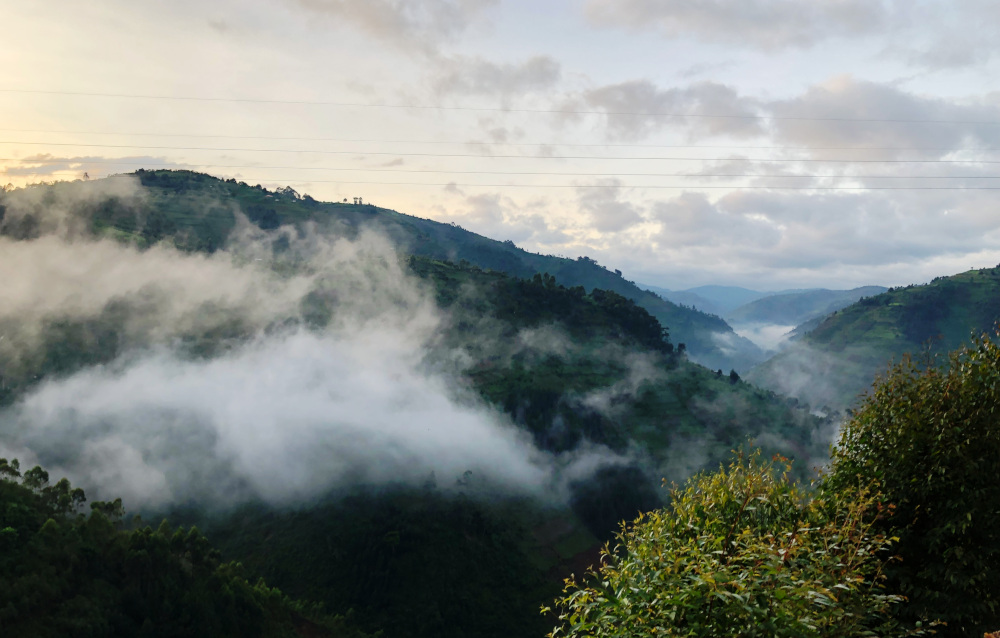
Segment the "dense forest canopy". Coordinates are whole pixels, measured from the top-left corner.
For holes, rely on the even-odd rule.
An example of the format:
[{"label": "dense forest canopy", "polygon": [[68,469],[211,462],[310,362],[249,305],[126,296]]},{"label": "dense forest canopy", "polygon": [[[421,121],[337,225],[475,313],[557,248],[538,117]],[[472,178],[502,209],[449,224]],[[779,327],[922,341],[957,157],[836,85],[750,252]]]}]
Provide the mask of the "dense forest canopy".
[{"label": "dense forest canopy", "polygon": [[18,461],[0,458],[0,625],[5,635],[38,637],[147,636],[261,637],[328,636],[364,638],[345,618],[326,615],[319,606],[295,602],[260,580],[252,584],[241,564],[225,562],[197,528],[173,528],[164,520],[156,530],[137,521],[125,522],[122,500],[89,503],[89,512],[84,513],[85,493],[64,479],[50,485],[48,473],[38,465],[21,473]]}]

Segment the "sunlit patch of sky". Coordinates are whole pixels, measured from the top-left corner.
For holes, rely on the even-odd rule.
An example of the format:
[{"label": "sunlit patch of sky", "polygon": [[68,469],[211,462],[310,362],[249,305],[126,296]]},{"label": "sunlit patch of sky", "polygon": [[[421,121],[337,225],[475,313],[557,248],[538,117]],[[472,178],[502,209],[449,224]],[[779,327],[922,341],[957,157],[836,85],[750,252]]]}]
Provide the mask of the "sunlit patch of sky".
[{"label": "sunlit patch of sky", "polygon": [[356,196],[402,212],[449,222],[544,253],[589,256],[637,281],[677,289],[712,283],[768,289],[908,284],[1000,261],[1000,227],[994,214],[1000,191],[1000,158],[1000,150],[999,46],[990,31],[999,10],[983,0],[866,3],[853,1],[724,0],[713,11],[678,0],[567,1],[481,0],[259,0],[253,2],[87,3],[56,1],[42,3],[2,2],[7,33],[0,44],[0,181],[16,185],[161,167],[184,167],[273,187],[288,185],[324,201]]}]

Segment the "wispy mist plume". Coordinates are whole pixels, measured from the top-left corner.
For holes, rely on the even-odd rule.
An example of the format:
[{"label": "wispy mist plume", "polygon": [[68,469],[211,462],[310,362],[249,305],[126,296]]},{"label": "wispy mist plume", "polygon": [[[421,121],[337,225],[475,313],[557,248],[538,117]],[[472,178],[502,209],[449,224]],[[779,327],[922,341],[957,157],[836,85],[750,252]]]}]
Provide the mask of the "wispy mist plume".
[{"label": "wispy mist plume", "polygon": [[650,353],[629,351],[619,347],[607,347],[602,354],[610,360],[620,362],[627,370],[626,376],[613,385],[589,392],[580,398],[580,403],[590,409],[595,410],[612,418],[617,417],[623,402],[620,400],[624,397],[634,397],[639,391],[643,384],[656,382],[666,377],[666,373]]},{"label": "wispy mist plume", "polygon": [[[364,232],[355,240],[328,240],[307,231],[285,228],[266,233],[242,221],[228,248],[210,255],[186,253],[162,244],[143,251],[110,239],[93,239],[72,213],[72,201],[35,201],[30,191],[7,201],[0,241],[0,359],[4,381],[17,380],[25,390],[0,415],[0,455],[39,463],[95,492],[96,497],[122,495],[131,503],[153,506],[195,501],[224,504],[257,497],[273,503],[300,501],[352,484],[421,483],[433,474],[444,490],[469,471],[484,488],[564,498],[567,485],[614,456],[596,446],[559,457],[537,450],[528,436],[456,381],[454,368],[463,358],[443,351],[442,330],[446,320],[423,285],[406,271],[392,246],[381,236]],[[142,198],[142,192],[129,180],[109,183],[123,197]],[[30,232],[12,232],[16,224],[31,224]],[[34,371],[45,372],[45,379],[33,380]]]},{"label": "wispy mist plume", "polygon": [[262,338],[224,356],[204,361],[181,359],[171,352],[158,353],[119,365],[85,371],[42,387],[19,406],[7,428],[15,427],[17,443],[103,492],[122,492],[133,501],[160,504],[195,498],[218,502],[253,497],[279,502],[313,497],[333,487],[353,483],[420,482],[432,472],[446,484],[471,471],[507,487],[536,493],[550,486],[549,461],[500,416],[471,401],[457,401],[444,379],[420,370],[420,353],[394,328],[374,328],[364,333],[331,335],[304,331]]},{"label": "wispy mist plume", "polygon": [[4,235],[23,238],[47,235],[55,235],[65,238],[78,237],[86,233],[86,220],[74,213],[80,206],[114,199],[126,206],[138,204],[145,200],[146,194],[136,178],[131,176],[114,176],[105,179],[88,182],[59,183],[51,185],[37,185],[11,191],[4,194],[4,209],[0,219],[0,230]]},{"label": "wispy mist plume", "polygon": [[876,373],[888,359],[875,352],[852,348],[834,352],[817,348],[804,341],[797,341],[788,345],[778,355],[754,369],[747,376],[748,380],[757,385],[790,397],[796,397],[813,407],[842,411],[852,407],[870,386]]},{"label": "wispy mist plume", "polygon": [[795,329],[796,325],[784,325],[772,323],[751,323],[731,323],[736,334],[751,341],[763,350],[772,352],[782,349],[787,343],[791,332]]}]

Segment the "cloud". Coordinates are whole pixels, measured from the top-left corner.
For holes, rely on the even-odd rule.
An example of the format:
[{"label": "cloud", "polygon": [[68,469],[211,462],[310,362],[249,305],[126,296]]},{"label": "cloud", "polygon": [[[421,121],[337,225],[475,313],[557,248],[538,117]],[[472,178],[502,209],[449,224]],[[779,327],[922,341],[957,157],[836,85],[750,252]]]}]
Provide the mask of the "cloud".
[{"label": "cloud", "polygon": [[786,345],[791,332],[797,326],[791,325],[786,325],[759,323],[745,323],[739,324],[730,322],[736,334],[750,340],[764,351],[776,351]]},{"label": "cloud", "polygon": [[944,252],[983,249],[995,240],[1000,230],[994,220],[987,220],[969,205],[974,198],[967,198],[961,214],[943,215],[932,200],[920,203],[921,194],[888,197],[878,193],[839,193],[835,194],[752,191],[735,191],[712,201],[703,195],[690,193],[654,206],[654,216],[662,225],[656,240],[662,251],[688,245],[722,248],[731,264],[745,263],[776,270],[815,270],[847,264],[873,267],[895,262],[913,263]]},{"label": "cloud", "polygon": [[839,412],[853,407],[859,395],[869,387],[875,376],[888,362],[887,354],[884,358],[874,351],[851,348],[835,353],[815,348],[800,340],[789,344],[774,358],[749,372],[746,379],[751,383],[806,402],[814,408],[828,407]]},{"label": "cloud", "polygon": [[4,160],[0,160],[0,176],[7,178],[14,178],[21,184],[40,181],[57,177],[64,179],[70,174],[72,178],[83,179],[102,177],[110,172],[116,172],[123,169],[132,170],[139,168],[177,168],[190,166],[189,164],[174,162],[163,157],[145,156],[130,156],[115,158],[100,156],[86,156],[64,157],[44,153],[25,157],[4,165]]},{"label": "cloud", "polygon": [[886,44],[884,54],[890,55],[912,65],[934,71],[946,70],[984,64],[990,61],[998,52],[995,25],[1000,17],[1000,7],[989,0],[944,0],[914,3],[897,0],[892,6],[897,15],[895,22],[900,26]]},{"label": "cloud", "polygon": [[703,194],[685,193],[672,200],[658,202],[654,205],[651,217],[660,223],[661,228],[655,240],[664,247],[693,245],[702,246],[715,246],[737,245],[748,247],[752,246],[754,250],[771,250],[781,241],[781,231],[761,210],[748,207],[729,207],[725,199],[714,203]]},{"label": "cloud", "polygon": [[[580,110],[600,114],[607,138],[636,142],[665,131],[676,132],[693,141],[712,138],[735,139],[767,138],[785,148],[779,158],[831,159],[825,170],[837,170],[845,164],[836,160],[913,159],[943,158],[955,151],[1000,147],[1000,103],[994,94],[965,99],[931,97],[907,91],[897,86],[864,80],[848,75],[839,75],[806,88],[802,93],[789,98],[768,100],[740,93],[730,86],[713,82],[701,82],[664,89],[649,80],[634,80],[587,89],[562,103],[564,122],[582,121]],[[769,154],[763,149],[752,153],[766,163]],[[767,171],[781,170],[771,166]]]},{"label": "cloud", "polygon": [[301,501],[346,484],[420,483],[431,472],[448,483],[469,471],[501,487],[536,494],[555,487],[556,460],[534,448],[526,434],[470,397],[456,398],[447,380],[421,369],[422,348],[397,329],[368,326],[364,331],[322,334],[299,331],[261,338],[222,357],[206,360],[187,360],[169,352],[159,352],[130,362],[89,370],[43,385],[4,419],[5,446],[29,448],[33,455],[102,494],[122,493],[129,502],[158,505],[198,500],[225,504],[256,497],[275,503]]},{"label": "cloud", "polygon": [[[596,111],[604,116],[609,138],[630,141],[641,139],[667,127],[685,130],[689,138],[717,135],[726,135],[743,138],[760,135],[764,132],[757,117],[756,100],[740,95],[730,87],[712,82],[700,82],[681,88],[661,89],[649,80],[634,80],[586,90],[565,104],[564,108],[569,111]],[[571,120],[574,116],[568,114],[565,118]]]},{"label": "cloud", "polygon": [[440,43],[453,40],[466,31],[482,14],[485,10],[496,4],[496,0],[292,0],[295,4],[336,21],[355,26],[370,35],[395,46],[418,49],[429,53],[435,51]]},{"label": "cloud", "polygon": [[636,31],[652,31],[671,39],[688,38],[725,46],[734,46],[772,53],[789,49],[807,49],[831,40],[869,40],[882,44],[877,57],[891,57],[910,65],[933,71],[946,70],[985,64],[995,57],[998,51],[993,25],[1000,19],[1000,9],[991,0],[932,0],[921,2],[905,0],[818,0],[814,2],[799,2],[795,0],[712,0],[697,2],[682,0],[589,0],[584,6],[584,14],[593,26]]},{"label": "cloud", "polygon": [[995,216],[995,191],[866,191],[851,192],[756,190],[735,188],[727,193],[689,191],[673,197],[645,199],[637,192],[635,204],[645,210],[646,221],[606,242],[570,229],[574,243],[556,250],[567,254],[587,254],[630,273],[630,278],[680,290],[703,284],[741,285],[757,289],[816,287],[840,288],[874,284],[891,286],[930,281],[933,277],[996,264],[1000,259],[1000,225]]},{"label": "cloud", "polygon": [[708,41],[761,49],[770,51],[790,47],[807,47],[825,39],[837,37],[854,37],[880,33],[889,21],[890,13],[883,3],[864,0],[825,0],[805,3],[794,0],[712,0],[697,2],[682,0],[590,0],[585,6],[585,14],[592,24],[637,30],[655,30],[670,38],[694,36]]},{"label": "cloud", "polygon": [[95,181],[61,182],[48,187],[29,187],[12,190],[4,194],[3,201],[5,212],[0,219],[0,235],[10,235],[25,231],[30,227],[35,235],[54,234],[65,238],[87,232],[87,220],[77,214],[79,208],[111,199],[133,208],[141,207],[146,195],[135,176],[114,176],[109,178]]},{"label": "cloud", "polygon": [[629,202],[622,199],[622,182],[615,178],[608,178],[596,180],[588,186],[580,186],[576,188],[580,211],[589,221],[591,227],[602,232],[617,232],[628,228],[642,221],[643,217],[639,208]]},{"label": "cloud", "polygon": [[548,223],[542,215],[520,207],[509,197],[496,193],[483,193],[465,196],[463,192],[456,187],[448,186],[444,188],[450,193],[464,196],[464,201],[458,210],[453,210],[445,216],[455,223],[459,224],[464,228],[485,236],[500,240],[508,240],[518,243],[549,233]]},{"label": "cloud", "polygon": [[549,56],[536,56],[517,64],[499,64],[480,58],[456,57],[444,59],[439,65],[432,83],[433,91],[440,95],[475,95],[509,97],[522,95],[526,93],[548,90],[559,81],[561,74],[560,65]]},{"label": "cloud", "polygon": [[[772,125],[776,141],[785,144],[819,149],[823,147],[874,147],[888,149],[862,157],[853,152],[845,157],[862,159],[895,158],[903,156],[920,158],[945,156],[951,151],[965,148],[988,147],[1000,144],[1000,128],[990,122],[1000,121],[1000,104],[989,98],[962,102],[913,94],[892,86],[858,79],[848,75],[842,75],[810,87],[798,97],[766,103],[765,112],[777,118]],[[825,152],[822,157],[838,158],[837,153]],[[849,120],[877,120],[866,122]]]},{"label": "cloud", "polygon": [[727,61],[716,63],[700,63],[694,64],[680,71],[678,75],[686,79],[704,75],[710,72],[726,70],[735,66],[735,61]]},{"label": "cloud", "polygon": [[[717,158],[692,163],[681,172],[704,176],[704,180],[688,180],[688,193],[663,197],[668,191],[643,191],[627,179],[561,196],[533,214],[543,215],[545,231],[526,223],[529,211],[512,196],[488,195],[466,200],[464,209],[452,218],[474,231],[505,240],[516,226],[518,245],[559,254],[589,254],[645,280],[686,287],[703,283],[729,282],[755,286],[764,278],[770,287],[893,285],[925,281],[939,274],[993,264],[1000,228],[990,210],[995,206],[993,192],[978,187],[992,185],[993,165],[976,161],[995,159],[989,149],[1000,147],[1000,105],[992,95],[945,99],[844,75],[816,84],[789,98],[767,99],[742,94],[730,86],[706,83],[667,88],[642,80],[592,88],[574,96],[575,110],[600,110],[605,136],[614,139],[640,139],[662,133],[694,139],[747,139],[762,148],[733,152],[713,149],[704,156]],[[672,118],[661,114],[673,111],[742,116],[734,118]],[[850,186],[858,191],[790,190]],[[969,190],[924,190],[927,186],[961,188]],[[698,184],[715,187],[699,193]],[[579,122],[586,116],[566,116]]]},{"label": "cloud", "polygon": [[627,402],[620,400],[624,397],[635,397],[644,385],[666,380],[666,373],[653,357],[647,353],[625,352],[617,352],[606,350],[601,354],[608,360],[615,360],[626,368],[628,373],[623,379],[611,386],[594,390],[579,398],[579,403],[589,409],[594,410],[611,419],[620,419],[626,410]]}]

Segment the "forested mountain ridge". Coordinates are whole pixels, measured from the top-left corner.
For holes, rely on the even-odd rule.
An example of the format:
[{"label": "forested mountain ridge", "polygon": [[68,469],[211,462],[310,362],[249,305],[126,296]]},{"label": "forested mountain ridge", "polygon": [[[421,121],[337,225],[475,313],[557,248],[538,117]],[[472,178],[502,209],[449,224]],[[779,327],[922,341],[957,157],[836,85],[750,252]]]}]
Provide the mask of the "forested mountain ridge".
[{"label": "forested mountain ridge", "polygon": [[702,312],[724,317],[730,312],[741,306],[761,298],[778,293],[762,292],[735,286],[706,285],[684,290],[670,290],[656,286],[642,285],[647,289],[674,303],[695,308]]},{"label": "forested mountain ridge", "polygon": [[815,405],[826,404],[836,408],[847,408],[870,386],[876,375],[882,373],[891,361],[898,361],[905,353],[920,357],[926,354],[949,352],[968,342],[972,334],[989,333],[1000,319],[1000,267],[969,271],[946,277],[938,277],[928,284],[891,288],[880,294],[867,297],[820,320],[785,350],[753,370],[747,377],[762,386],[802,398]]},{"label": "forested mountain ridge", "polygon": [[[755,345],[739,336],[721,318],[674,304],[624,279],[620,274],[601,266],[587,256],[574,259],[529,253],[508,241],[493,240],[455,226],[399,213],[370,204],[320,202],[307,196],[303,197],[290,188],[271,192],[259,187],[188,171],[136,171],[135,175],[147,192],[143,202],[124,207],[113,196],[91,202],[94,230],[133,236],[138,242],[155,242],[167,236],[184,249],[213,250],[223,245],[236,224],[235,209],[266,230],[284,224],[313,222],[325,232],[350,237],[363,227],[374,227],[392,239],[402,252],[440,260],[467,261],[482,268],[500,271],[522,278],[548,272],[566,286],[582,286],[588,291],[596,288],[614,291],[636,302],[669,328],[674,342],[684,343],[691,358],[711,368],[745,370],[763,359],[763,354]],[[56,184],[48,188],[71,189],[73,184]]]},{"label": "forested mountain ridge", "polygon": [[[488,478],[432,476],[420,487],[401,485],[380,489],[356,488],[305,508],[289,511],[249,505],[223,518],[195,516],[224,551],[292,595],[325,602],[336,613],[353,609],[363,629],[398,636],[540,636],[551,627],[552,618],[537,615],[537,608],[557,593],[562,578],[596,563],[598,549],[624,519],[662,504],[661,477],[678,480],[697,469],[715,467],[749,436],[769,450],[798,457],[797,476],[811,476],[810,464],[824,456],[833,423],[790,408],[784,399],[689,362],[666,340],[656,319],[617,293],[566,288],[547,275],[524,280],[470,266],[410,257],[411,270],[434,285],[438,301],[455,319],[445,339],[477,361],[464,376],[477,393],[530,433],[537,447],[561,455],[575,455],[595,443],[622,457],[603,460],[594,475],[571,482],[568,505],[554,505],[520,497],[489,494]],[[536,333],[557,346],[551,349],[484,350],[480,343],[484,315],[491,318],[502,342],[519,342]],[[459,485],[459,499],[449,495],[449,485]]]}]

